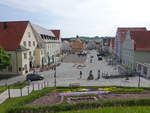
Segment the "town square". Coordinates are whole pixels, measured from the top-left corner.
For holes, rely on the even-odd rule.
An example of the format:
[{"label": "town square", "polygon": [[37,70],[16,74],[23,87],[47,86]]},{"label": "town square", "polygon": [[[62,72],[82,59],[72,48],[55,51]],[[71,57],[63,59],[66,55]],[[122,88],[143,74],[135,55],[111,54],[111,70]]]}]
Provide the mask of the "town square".
[{"label": "town square", "polygon": [[28,0],[24,1],[18,0],[1,0],[0,3],[0,82],[0,113],[150,113],[150,23],[150,15],[148,15],[150,1],[146,0],[128,0],[124,1],[116,0],[38,0]]}]

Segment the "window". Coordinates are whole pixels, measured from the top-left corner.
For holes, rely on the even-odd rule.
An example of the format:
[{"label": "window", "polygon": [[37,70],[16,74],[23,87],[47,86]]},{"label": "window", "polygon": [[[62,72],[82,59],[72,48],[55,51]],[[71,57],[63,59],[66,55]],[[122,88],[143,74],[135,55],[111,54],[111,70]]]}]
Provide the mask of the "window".
[{"label": "window", "polygon": [[31,37],[31,33],[29,31],[28,33],[28,37],[30,38]]},{"label": "window", "polygon": [[146,76],[147,74],[147,67],[145,65],[143,68],[143,72]]},{"label": "window", "polygon": [[28,42],[29,47],[31,47],[31,41]]},{"label": "window", "polygon": [[21,71],[21,67],[19,67],[19,71]]},{"label": "window", "polygon": [[26,48],[26,41],[24,41],[23,44]]},{"label": "window", "polygon": [[31,50],[29,53],[29,56],[33,55],[32,54]]},{"label": "window", "polygon": [[28,54],[24,53],[24,59],[27,59],[27,55]]},{"label": "window", "polygon": [[35,46],[35,41],[33,41],[33,46]]},{"label": "window", "polygon": [[42,56],[43,52],[41,49],[41,54]]}]

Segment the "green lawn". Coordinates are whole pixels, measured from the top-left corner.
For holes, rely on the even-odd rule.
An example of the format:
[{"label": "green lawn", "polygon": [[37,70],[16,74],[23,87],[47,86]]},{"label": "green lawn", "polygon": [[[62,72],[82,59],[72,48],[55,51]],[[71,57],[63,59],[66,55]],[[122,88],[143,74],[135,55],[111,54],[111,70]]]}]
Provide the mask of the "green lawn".
[{"label": "green lawn", "polygon": [[136,106],[132,107],[105,107],[96,109],[82,110],[71,111],[65,112],[58,112],[61,113],[150,113],[150,106]]},{"label": "green lawn", "polygon": [[48,93],[55,88],[45,88],[45,89],[38,91],[34,91],[30,94],[28,95],[30,96],[25,96],[21,97],[13,98],[7,100],[2,104],[0,104],[0,113],[6,113],[6,110],[12,107],[13,108],[14,107],[21,106],[27,103],[31,102],[36,99]]},{"label": "green lawn", "polygon": [[6,86],[0,86],[0,93],[4,92],[7,88]]},{"label": "green lawn", "polygon": [[[111,108],[106,107],[102,109],[95,109],[94,108],[98,108],[98,107],[103,105],[104,106],[121,106],[128,105],[126,106],[135,105],[150,105],[150,99],[145,99],[137,100],[131,99],[133,100],[120,100],[104,101],[100,101],[88,103],[80,103],[74,106],[75,105],[65,104],[51,106],[33,107],[25,107],[23,106],[28,103],[29,103],[38,98],[50,92],[57,92],[70,91],[68,90],[75,91],[80,90],[80,88],[91,88],[90,86],[85,86],[87,87],[71,87],[73,88],[67,87],[57,87],[57,89],[53,88],[55,87],[48,88],[42,89],[44,90],[37,91],[33,91],[29,96],[25,96],[16,98],[9,99],[2,104],[0,106],[0,113],[6,113],[7,110],[11,108],[14,108],[23,107],[18,109],[19,111],[19,112],[10,112],[13,113],[20,113],[19,109],[31,110],[37,111],[40,109],[42,110],[47,109],[53,110],[52,109],[55,111],[65,111],[69,109],[70,110],[87,109],[87,108],[89,109],[92,108],[96,111],[92,112],[94,111],[92,110],[87,110],[91,113],[94,112],[92,113],[97,113],[98,110],[99,112],[98,113],[118,113],[114,110],[119,110],[123,111],[120,113],[131,113],[133,112],[126,112],[120,109],[124,109],[124,107],[109,107]],[[146,90],[150,90],[150,88],[139,88],[141,89],[130,87],[116,87],[115,89],[113,85],[109,87],[104,87],[107,88],[114,88],[113,90],[115,92],[140,92]],[[100,86],[94,86],[93,88],[100,88]],[[74,113],[78,111],[74,111],[74,112],[65,112],[67,113]],[[103,110],[106,111],[108,110],[108,112],[104,112],[99,110]],[[127,107],[126,109],[132,110],[131,108]],[[20,84],[19,87],[25,85]],[[111,112],[109,112],[109,110],[112,111],[110,110],[115,109]],[[135,112],[132,113],[140,113],[135,111]],[[83,111],[82,113],[88,113]],[[145,113],[150,113],[150,112],[144,112]],[[137,110],[139,109],[140,111],[140,108],[137,108]],[[144,109],[142,106],[141,109]],[[17,87],[19,86],[14,86]],[[133,106],[132,108],[134,108]],[[80,113],[80,110],[79,112]],[[118,112],[119,113],[121,112]]]},{"label": "green lawn", "polygon": [[26,82],[19,82],[15,83],[11,85],[10,86],[11,89],[17,89],[22,88],[28,85],[28,83]]}]

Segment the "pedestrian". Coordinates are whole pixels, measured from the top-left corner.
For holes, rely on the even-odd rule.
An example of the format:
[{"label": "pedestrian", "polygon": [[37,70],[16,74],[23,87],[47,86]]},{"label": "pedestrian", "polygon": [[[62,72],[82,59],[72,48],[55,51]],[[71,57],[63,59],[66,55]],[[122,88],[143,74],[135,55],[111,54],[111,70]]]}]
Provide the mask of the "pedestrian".
[{"label": "pedestrian", "polygon": [[82,77],[82,71],[80,71],[80,80]]},{"label": "pedestrian", "polygon": [[92,63],[92,57],[90,60],[90,63]]},{"label": "pedestrian", "polygon": [[98,79],[100,79],[100,70],[98,70]]}]

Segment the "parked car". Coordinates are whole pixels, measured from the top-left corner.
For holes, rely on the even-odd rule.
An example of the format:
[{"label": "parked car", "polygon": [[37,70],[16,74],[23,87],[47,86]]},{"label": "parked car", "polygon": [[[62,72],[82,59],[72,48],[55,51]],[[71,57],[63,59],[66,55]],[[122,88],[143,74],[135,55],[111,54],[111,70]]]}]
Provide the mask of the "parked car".
[{"label": "parked car", "polygon": [[99,55],[98,60],[102,60],[102,56],[100,56]]},{"label": "parked car", "polygon": [[44,78],[44,77],[38,74],[32,73],[31,73],[26,76],[26,80],[29,81],[30,79],[30,81],[43,80]]},{"label": "parked car", "polygon": [[97,53],[97,57],[100,56],[102,55],[99,53]]}]

